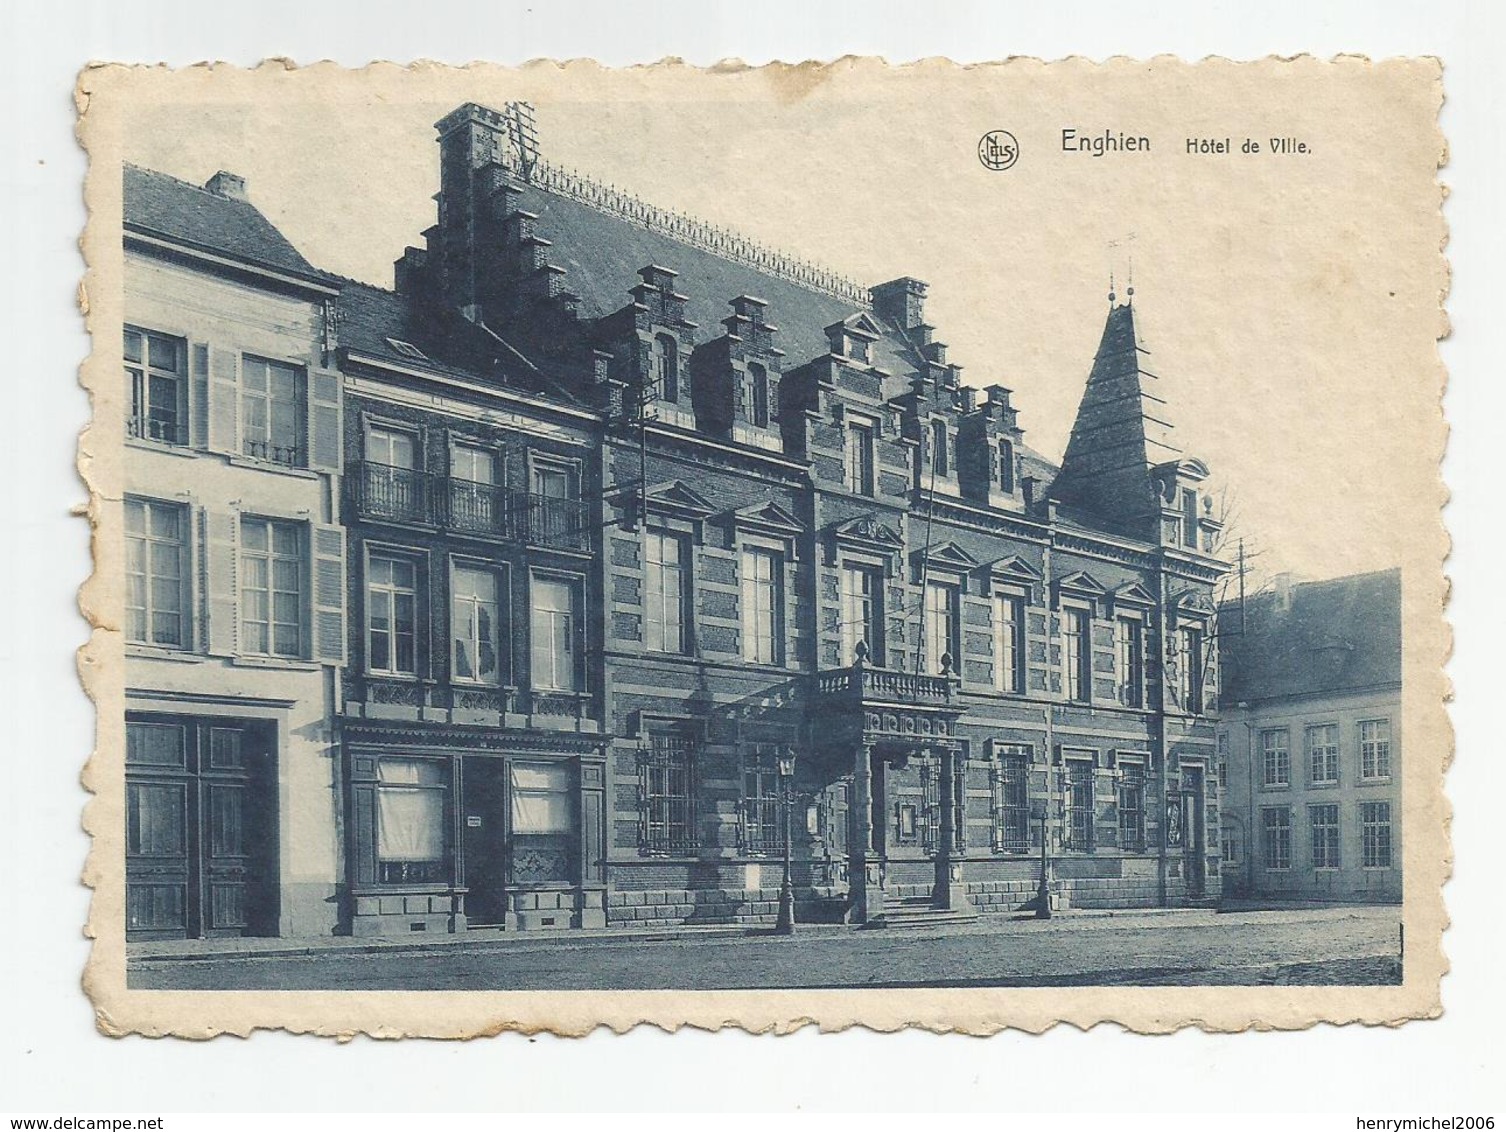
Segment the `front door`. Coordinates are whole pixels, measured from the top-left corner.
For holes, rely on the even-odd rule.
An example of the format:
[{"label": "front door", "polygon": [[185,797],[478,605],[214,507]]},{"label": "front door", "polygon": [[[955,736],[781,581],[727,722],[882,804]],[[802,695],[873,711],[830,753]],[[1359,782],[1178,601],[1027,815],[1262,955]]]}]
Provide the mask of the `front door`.
[{"label": "front door", "polygon": [[127,938],[204,937],[276,934],[274,759],[275,728],[263,722],[132,714],[127,721],[126,825]]},{"label": "front door", "polygon": [[1185,871],[1189,898],[1198,899],[1204,897],[1206,886],[1206,832],[1205,825],[1204,772],[1202,767],[1184,767],[1182,771],[1182,813],[1184,825],[1183,843],[1185,858]]},{"label": "front door", "polygon": [[471,757],[464,760],[462,794],[464,882],[467,889],[465,904],[468,927],[502,926],[506,910],[506,763],[500,758]]}]

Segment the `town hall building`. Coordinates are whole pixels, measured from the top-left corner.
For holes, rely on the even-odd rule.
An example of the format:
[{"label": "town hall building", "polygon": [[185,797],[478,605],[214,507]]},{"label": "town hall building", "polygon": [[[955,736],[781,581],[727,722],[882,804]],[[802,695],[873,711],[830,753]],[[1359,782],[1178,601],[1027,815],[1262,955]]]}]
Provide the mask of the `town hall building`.
[{"label": "town hall building", "polygon": [[[530,107],[463,105],[438,122],[441,179],[436,223],[397,260],[392,290],[317,275],[338,294],[328,345],[341,382],[336,466],[309,459],[308,476],[331,493],[307,520],[315,554],[338,529],[343,551],[307,585],[341,581],[339,648],[321,636],[301,654],[332,740],[327,782],[269,763],[269,805],[322,811],[289,835],[332,844],[331,922],[263,921],[256,931],[372,934],[774,922],[787,852],[797,919],[875,925],[954,920],[1036,907],[1042,878],[1053,908],[1201,905],[1218,901],[1223,875],[1215,750],[1219,665],[1212,587],[1223,571],[1204,463],[1179,448],[1130,296],[1112,296],[1070,440],[1059,467],[1028,446],[1009,388],[967,381],[926,314],[927,284],[907,277],[864,287],[548,164],[538,150]],[[327,372],[322,353],[301,362],[310,382]]]}]

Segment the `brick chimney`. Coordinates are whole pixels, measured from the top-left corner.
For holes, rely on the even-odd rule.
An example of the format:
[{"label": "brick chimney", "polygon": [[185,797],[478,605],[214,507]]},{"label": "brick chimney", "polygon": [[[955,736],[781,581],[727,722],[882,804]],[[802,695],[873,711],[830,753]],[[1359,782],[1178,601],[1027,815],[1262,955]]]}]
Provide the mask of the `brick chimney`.
[{"label": "brick chimney", "polygon": [[927,292],[927,283],[912,277],[902,277],[874,286],[869,290],[874,310],[881,317],[906,330],[920,325],[923,321],[924,302]]},{"label": "brick chimney", "polygon": [[223,198],[249,204],[245,180],[243,176],[220,169],[204,185],[205,190]]}]

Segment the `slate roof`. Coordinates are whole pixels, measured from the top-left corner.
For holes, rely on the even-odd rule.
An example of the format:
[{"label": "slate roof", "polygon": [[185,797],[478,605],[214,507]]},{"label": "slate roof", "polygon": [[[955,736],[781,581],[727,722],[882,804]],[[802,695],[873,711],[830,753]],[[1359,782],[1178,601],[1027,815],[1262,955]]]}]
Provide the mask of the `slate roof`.
[{"label": "slate roof", "polygon": [[1148,469],[1182,455],[1171,435],[1165,402],[1155,391],[1158,378],[1146,367],[1147,353],[1137,339],[1133,307],[1127,303],[1111,307],[1052,495],[1064,503],[1079,505],[1101,516],[1120,515],[1136,516],[1144,511],[1152,490]]},{"label": "slate roof", "polygon": [[1360,691],[1401,682],[1400,570],[1390,570],[1292,585],[1289,604],[1284,604],[1278,593],[1263,593],[1246,601],[1244,630],[1241,634],[1238,603],[1225,603],[1219,611],[1219,640],[1223,671],[1223,700],[1226,706],[1285,697]]},{"label": "slate roof", "polygon": [[252,203],[234,200],[166,174],[127,164],[124,168],[124,219],[126,228],[163,237],[200,249],[224,254],[257,265],[322,280],[327,278],[313,267]]},{"label": "slate roof", "polygon": [[867,308],[685,242],[667,234],[602,211],[547,188],[526,183],[517,207],[537,215],[535,233],[553,242],[547,256],[552,264],[566,269],[564,288],[580,296],[580,314],[589,319],[613,314],[632,300],[628,290],[640,281],[638,271],[651,263],[677,272],[676,290],[688,296],[687,317],[698,324],[697,339],[702,342],[723,334],[722,321],[731,314],[730,299],[746,294],[768,302],[765,318],[779,328],[773,344],[786,352],[786,368],[793,368],[830,351],[824,328],[863,309],[884,328],[884,336],[871,347],[871,361],[893,375],[885,389],[885,397],[897,396],[907,388],[907,376],[919,366],[899,331]]}]

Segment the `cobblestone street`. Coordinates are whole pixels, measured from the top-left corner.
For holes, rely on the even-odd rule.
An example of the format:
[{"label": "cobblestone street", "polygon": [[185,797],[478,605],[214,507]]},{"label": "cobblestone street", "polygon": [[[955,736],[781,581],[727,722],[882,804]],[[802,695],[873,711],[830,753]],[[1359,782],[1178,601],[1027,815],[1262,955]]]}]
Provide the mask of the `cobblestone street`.
[{"label": "cobblestone street", "polygon": [[133,948],[129,971],[132,989],[303,989],[498,990],[815,988],[1124,985],[1377,984],[1399,981],[1399,908],[1379,906],[1227,913],[1187,911],[1060,916],[1048,922],[997,917],[948,928],[865,931],[833,926],[803,926],[794,938],[759,934],[665,934],[657,937],[472,935],[414,945],[410,939],[362,944],[348,939],[299,945],[286,941],[216,941]]}]

